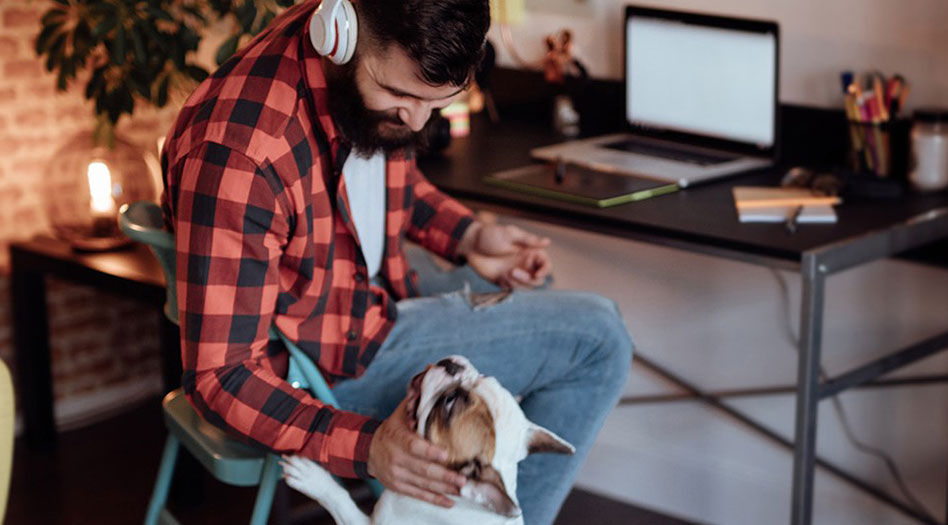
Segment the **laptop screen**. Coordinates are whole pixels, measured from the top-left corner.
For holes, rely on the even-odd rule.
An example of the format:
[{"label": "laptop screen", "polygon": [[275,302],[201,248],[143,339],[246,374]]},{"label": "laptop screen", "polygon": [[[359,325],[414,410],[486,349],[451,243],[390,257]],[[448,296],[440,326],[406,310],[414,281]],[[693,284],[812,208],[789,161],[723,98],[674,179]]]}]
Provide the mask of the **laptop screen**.
[{"label": "laptop screen", "polygon": [[771,150],[775,144],[778,70],[778,40],[777,25],[772,23],[634,7],[626,8],[625,55],[626,117],[633,127],[681,134],[686,137],[706,137],[715,142],[738,143],[758,150]]}]

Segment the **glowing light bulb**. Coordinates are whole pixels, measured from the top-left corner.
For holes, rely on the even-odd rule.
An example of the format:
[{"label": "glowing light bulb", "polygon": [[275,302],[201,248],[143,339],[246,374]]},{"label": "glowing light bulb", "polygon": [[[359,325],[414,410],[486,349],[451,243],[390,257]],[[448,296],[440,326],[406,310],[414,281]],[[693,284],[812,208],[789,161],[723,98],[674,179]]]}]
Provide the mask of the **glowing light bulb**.
[{"label": "glowing light bulb", "polygon": [[111,193],[112,187],[110,171],[107,165],[100,161],[94,161],[89,164],[87,172],[90,195],[90,206],[94,215],[109,215],[114,213],[115,207],[115,202]]}]

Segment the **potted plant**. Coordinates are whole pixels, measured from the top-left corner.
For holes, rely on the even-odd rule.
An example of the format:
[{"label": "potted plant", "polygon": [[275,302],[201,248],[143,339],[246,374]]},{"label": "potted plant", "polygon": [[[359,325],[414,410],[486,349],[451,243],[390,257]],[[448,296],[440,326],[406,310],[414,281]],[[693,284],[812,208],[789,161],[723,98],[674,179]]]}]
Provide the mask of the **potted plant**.
[{"label": "potted plant", "polygon": [[87,99],[93,100],[96,120],[95,136],[99,144],[111,144],[114,139],[113,128],[123,114],[133,114],[137,102],[150,103],[159,108],[166,106],[172,89],[189,90],[208,75],[208,71],[194,61],[194,53],[210,27],[225,19],[231,19],[232,34],[218,47],[216,58],[218,65],[231,56],[242,42],[259,33],[281,9],[293,4],[293,0],[64,0],[53,0],[41,20],[41,29],[35,41],[35,51],[45,62],[46,70],[55,73],[57,89],[64,92],[80,71],[88,71],[84,94]]},{"label": "potted plant", "polygon": [[82,71],[85,82],[84,96],[94,102],[95,127],[72,138],[53,154],[43,182],[47,218],[55,234],[78,250],[107,250],[129,243],[118,227],[115,216],[122,205],[140,200],[156,200],[162,184],[157,158],[116,137],[113,129],[123,115],[131,115],[140,102],[164,108],[175,91],[188,92],[209,73],[195,61],[195,51],[212,28],[218,31],[222,21],[230,22],[231,32],[217,50],[216,59],[219,65],[232,55],[241,43],[261,31],[283,7],[292,4],[293,0],[51,0],[50,7],[41,18],[41,28],[35,42],[35,51],[43,59],[47,70],[55,73],[57,89],[64,92]]}]

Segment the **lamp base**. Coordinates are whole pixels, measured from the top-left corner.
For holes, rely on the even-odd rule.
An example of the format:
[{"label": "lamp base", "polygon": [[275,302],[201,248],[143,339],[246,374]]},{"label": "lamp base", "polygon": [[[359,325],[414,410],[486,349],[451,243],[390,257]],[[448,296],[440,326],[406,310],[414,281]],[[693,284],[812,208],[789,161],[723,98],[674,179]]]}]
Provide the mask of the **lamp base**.
[{"label": "lamp base", "polygon": [[132,240],[125,236],[114,222],[107,227],[103,227],[101,222],[86,226],[70,225],[57,227],[55,232],[57,236],[69,244],[74,251],[83,252],[101,252],[121,249],[130,245]]}]

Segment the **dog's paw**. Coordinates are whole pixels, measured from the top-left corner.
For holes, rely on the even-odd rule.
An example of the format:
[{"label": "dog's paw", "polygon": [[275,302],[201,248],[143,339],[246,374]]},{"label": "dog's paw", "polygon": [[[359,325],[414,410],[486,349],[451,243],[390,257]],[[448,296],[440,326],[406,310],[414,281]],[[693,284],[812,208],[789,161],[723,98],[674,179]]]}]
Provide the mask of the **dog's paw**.
[{"label": "dog's paw", "polygon": [[321,492],[322,487],[326,487],[326,483],[335,483],[330,474],[318,464],[306,458],[299,456],[283,456],[280,463],[283,468],[283,478],[289,486],[302,493],[314,498]]}]

